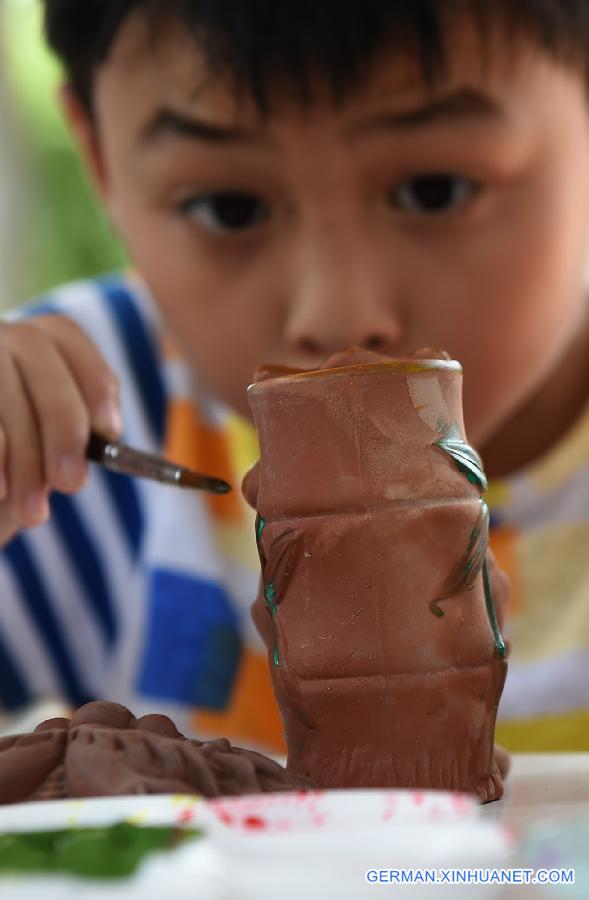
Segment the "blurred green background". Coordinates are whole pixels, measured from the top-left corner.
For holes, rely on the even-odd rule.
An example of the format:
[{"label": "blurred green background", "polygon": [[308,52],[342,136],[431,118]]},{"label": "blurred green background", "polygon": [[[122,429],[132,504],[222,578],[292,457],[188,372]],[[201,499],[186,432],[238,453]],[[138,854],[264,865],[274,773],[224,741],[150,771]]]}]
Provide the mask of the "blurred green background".
[{"label": "blurred green background", "polygon": [[56,95],[61,76],[59,67],[44,44],[41,0],[2,0],[1,25],[3,63],[11,112],[10,121],[12,140],[20,163],[21,193],[19,242],[21,246],[19,269],[15,279],[15,304],[66,281],[114,269],[125,263],[124,252],[111,231],[105,216],[97,206],[76,154],[75,148],[58,107]]}]

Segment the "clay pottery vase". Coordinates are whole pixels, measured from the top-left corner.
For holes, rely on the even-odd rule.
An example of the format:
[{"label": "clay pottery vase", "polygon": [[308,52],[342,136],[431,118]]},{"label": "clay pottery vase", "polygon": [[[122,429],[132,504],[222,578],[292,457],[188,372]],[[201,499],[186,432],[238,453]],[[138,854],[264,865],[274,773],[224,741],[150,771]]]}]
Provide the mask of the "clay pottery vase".
[{"label": "clay pottery vase", "polygon": [[496,616],[493,592],[505,594],[505,583],[487,560],[488,512],[482,496],[486,483],[480,460],[465,438],[461,399],[462,373],[459,363],[445,358],[409,358],[394,360],[350,352],[328,361],[326,368],[304,373],[264,371],[264,379],[250,386],[249,399],[261,445],[261,459],[246,478],[245,494],[258,511],[257,534],[263,578],[252,616],[266,643],[274,688],[284,723],[288,749],[288,769],[324,787],[402,787],[455,789],[475,793],[484,801],[496,799],[502,793],[502,779],[493,757],[495,717],[506,674],[505,650]]}]

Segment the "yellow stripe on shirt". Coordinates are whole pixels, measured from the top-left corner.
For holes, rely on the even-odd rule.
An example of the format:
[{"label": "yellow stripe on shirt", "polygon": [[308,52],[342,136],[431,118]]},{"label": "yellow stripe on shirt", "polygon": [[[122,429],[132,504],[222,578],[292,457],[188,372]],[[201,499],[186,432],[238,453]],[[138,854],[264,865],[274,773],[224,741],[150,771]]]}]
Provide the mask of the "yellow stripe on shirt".
[{"label": "yellow stripe on shirt", "polygon": [[570,713],[498,722],[496,729],[496,742],[513,752],[562,752],[589,751],[589,710],[578,710]]}]

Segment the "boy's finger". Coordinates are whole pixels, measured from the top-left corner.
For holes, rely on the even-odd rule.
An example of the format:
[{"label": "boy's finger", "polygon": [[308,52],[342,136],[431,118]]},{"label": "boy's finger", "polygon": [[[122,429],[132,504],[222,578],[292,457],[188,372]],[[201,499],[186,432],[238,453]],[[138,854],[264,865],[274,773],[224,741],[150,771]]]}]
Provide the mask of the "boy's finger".
[{"label": "boy's finger", "polygon": [[495,761],[503,778],[507,776],[511,768],[511,759],[508,751],[500,745],[495,745],[494,754]]},{"label": "boy's finger", "polygon": [[51,339],[34,328],[27,337],[26,351],[22,340],[13,352],[15,361],[29,399],[40,438],[45,482],[50,488],[69,493],[79,490],[85,482],[87,471],[85,452],[89,437],[90,424],[88,411],[84,400],[66,362]]},{"label": "boy's finger", "polygon": [[16,366],[8,353],[2,352],[0,356],[0,382],[2,389],[0,396],[0,428],[2,436],[4,462],[3,466],[6,482],[6,499],[3,504],[3,518],[11,517],[18,527],[35,526],[48,519],[49,508],[42,470],[42,454],[39,437],[27,394]]},{"label": "boy's finger", "polygon": [[64,358],[76,382],[89,411],[90,422],[93,429],[110,437],[118,437],[122,429],[118,380],[107,364],[99,350],[82,329],[71,320],[61,316],[41,317],[36,321],[50,337]]}]

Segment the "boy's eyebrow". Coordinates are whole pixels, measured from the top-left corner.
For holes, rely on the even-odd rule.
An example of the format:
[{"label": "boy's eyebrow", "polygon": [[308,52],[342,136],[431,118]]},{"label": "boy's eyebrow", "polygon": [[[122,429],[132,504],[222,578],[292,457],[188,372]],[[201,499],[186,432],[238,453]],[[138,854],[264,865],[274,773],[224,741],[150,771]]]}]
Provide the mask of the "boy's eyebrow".
[{"label": "boy's eyebrow", "polygon": [[236,127],[219,125],[206,122],[167,107],[163,107],[158,110],[141,130],[139,136],[139,143],[146,145],[166,134],[215,143],[249,142],[253,140],[252,136],[246,131]]},{"label": "boy's eyebrow", "polygon": [[[372,118],[359,121],[348,130],[351,135],[384,128],[405,129],[424,126],[440,121],[506,118],[505,110],[487,94],[472,88],[462,88],[446,95],[440,96],[412,109],[378,115]],[[144,145],[152,143],[161,136],[172,135],[213,143],[252,143],[256,138],[245,129],[228,125],[213,124],[168,107],[163,107],[157,110],[140,132],[139,143]]]},{"label": "boy's eyebrow", "polygon": [[493,99],[483,92],[470,88],[462,88],[446,95],[434,98],[415,108],[378,116],[369,120],[365,120],[353,128],[354,132],[384,128],[403,129],[424,126],[439,122],[484,119],[506,119],[506,111]]}]

